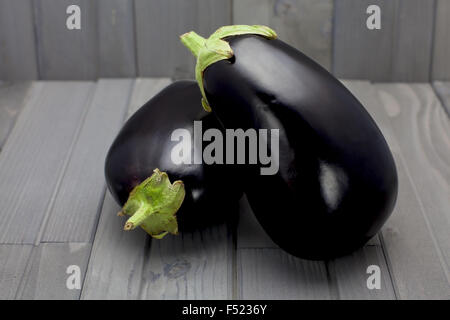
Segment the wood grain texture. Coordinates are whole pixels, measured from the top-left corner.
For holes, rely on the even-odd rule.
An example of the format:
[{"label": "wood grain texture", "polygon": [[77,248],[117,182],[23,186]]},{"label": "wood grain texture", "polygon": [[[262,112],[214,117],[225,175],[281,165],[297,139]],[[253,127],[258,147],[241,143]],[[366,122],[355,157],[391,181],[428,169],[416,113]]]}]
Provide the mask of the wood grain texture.
[{"label": "wood grain texture", "polygon": [[51,203],[54,199],[55,191],[60,181],[74,142],[87,110],[88,103],[94,84],[87,82],[68,82],[60,83],[50,82],[46,83],[38,82],[32,86],[29,100],[22,111],[0,155],[0,221],[0,243],[34,243],[37,239]]},{"label": "wood grain texture", "polygon": [[432,69],[431,80],[450,80],[450,62],[448,57],[450,56],[450,32],[448,32],[450,29],[450,2],[446,0],[436,0],[435,27],[433,46]]},{"label": "wood grain texture", "polygon": [[434,1],[408,0],[398,0],[395,19],[394,37],[392,43],[394,48],[392,58],[392,72],[390,81],[424,82],[430,80],[430,68],[432,56],[432,52],[434,16]]},{"label": "wood grain texture", "polygon": [[437,81],[433,82],[433,87],[436,93],[440,100],[441,104],[444,108],[446,111],[448,116],[450,117],[450,82],[444,82]]},{"label": "wood grain texture", "polygon": [[135,0],[135,6],[138,71],[139,76],[143,76],[183,78],[194,78],[194,71],[195,59],[189,51],[180,43],[179,36],[184,33],[193,30],[202,35],[207,36],[221,26],[231,24],[231,0],[194,0],[190,1],[180,0],[151,1],[141,0]]},{"label": "wood grain texture", "polygon": [[30,261],[17,296],[18,299],[37,300],[47,299],[58,300],[75,300],[79,298],[81,289],[69,289],[67,286],[67,280],[73,273],[73,271],[67,273],[69,266],[75,266],[79,267],[81,284],[85,274],[91,246],[91,244],[83,243],[41,243],[38,247],[34,247]]},{"label": "wood grain texture", "polygon": [[256,248],[254,249],[241,249],[237,251],[238,267],[238,285],[239,283],[238,296],[239,299],[328,299],[332,298],[327,277],[325,264],[321,262],[302,260],[294,257],[279,249],[265,248]]},{"label": "wood grain texture", "polygon": [[99,75],[101,77],[135,77],[136,73],[134,23],[133,1],[113,0],[98,0],[98,15]]},{"label": "wood grain texture", "polygon": [[[450,212],[450,121],[429,84],[421,84],[411,85],[399,84],[390,86],[382,85],[377,86],[379,96],[389,118],[394,134],[398,140],[401,153],[406,160],[406,173],[410,177],[421,206],[424,210],[425,223],[432,233],[437,252],[441,260],[443,269],[447,277],[447,283],[450,283],[448,268],[450,264]],[[402,129],[410,127],[410,131]]]},{"label": "wood grain texture", "polygon": [[105,191],[104,163],[107,152],[121,126],[126,113],[133,84],[133,80],[124,80],[99,80],[89,109],[73,150],[72,155],[66,169],[53,205],[51,209],[46,227],[41,240],[47,242],[92,242]]},{"label": "wood grain texture", "polygon": [[[434,12],[434,1],[408,0],[337,0],[335,4],[335,11],[333,65],[333,72],[337,77],[353,79],[367,79],[375,81],[429,81]],[[369,30],[366,26],[367,17],[366,10],[369,5],[378,5],[381,10],[381,30]]]},{"label": "wood grain texture", "polygon": [[[390,271],[386,263],[383,251],[381,245],[367,245],[352,254],[329,262],[328,265],[330,272],[335,280],[339,299],[347,300],[351,299],[362,300],[372,300],[377,299],[384,300],[388,300],[396,299],[392,281],[390,275]],[[380,289],[369,289],[366,282],[371,274],[367,272],[369,266],[376,266],[380,268]]]},{"label": "wood grain texture", "polygon": [[[34,0],[35,12],[35,24],[37,28],[36,32],[37,36],[39,69],[41,79],[62,80],[85,80],[96,79],[98,72],[98,52],[97,47],[98,43],[97,14],[96,1],[84,0]],[[66,26],[66,21],[69,15],[65,13],[68,5],[78,5],[81,10],[81,30],[69,30]]]},{"label": "wood grain texture", "polygon": [[117,217],[120,208],[115,202],[108,191],[105,198],[90,258],[87,272],[80,299],[138,299],[140,294],[140,288],[143,276],[142,272],[144,264],[145,254],[148,249],[146,246],[146,233],[142,230],[136,230],[132,232],[127,232],[123,231],[124,219]]},{"label": "wood grain texture", "polygon": [[260,24],[269,26],[276,31],[280,39],[300,50],[327,69],[331,70],[332,40],[332,30],[333,0],[327,0],[234,0],[233,5],[233,24]]},{"label": "wood grain texture", "polygon": [[[393,24],[395,17],[395,1],[387,0],[372,1],[368,0],[355,1],[353,0],[337,0],[335,3],[334,19],[335,19],[334,27],[333,52],[333,73],[338,77],[352,79],[368,79],[376,81],[389,80],[391,75],[392,40]],[[377,4],[381,10],[381,30],[368,30],[366,26],[366,20],[368,16],[366,12],[367,7],[372,4]]]},{"label": "wood grain texture", "polygon": [[142,298],[149,299],[232,299],[232,283],[231,236],[228,235],[226,226],[222,225],[191,233],[183,233],[176,236],[169,235],[162,240],[152,240],[150,253],[144,270]]},{"label": "wood grain texture", "polygon": [[352,91],[358,96],[372,94],[378,103],[365,103],[366,108],[380,127],[392,151],[396,162],[399,179],[399,192],[396,206],[393,213],[382,230],[382,241],[398,299],[441,299],[449,296],[447,257],[449,241],[447,240],[448,234],[443,233],[443,229],[448,230],[448,193],[444,177],[438,177],[448,171],[436,168],[437,162],[442,164],[441,160],[437,160],[436,146],[440,145],[440,152],[448,152],[448,147],[442,144],[442,139],[448,139],[442,133],[442,123],[449,120],[439,114],[444,112],[435,99],[428,85],[385,84],[373,86],[363,82],[357,86],[353,85]]},{"label": "wood grain texture", "polygon": [[256,219],[245,196],[240,203],[240,212],[237,233],[237,264],[236,268],[237,274],[237,299],[329,299],[335,297],[329,285],[326,264],[322,261],[310,261],[299,259],[283,251],[269,238]]},{"label": "wood grain texture", "polygon": [[32,245],[8,245],[2,244],[0,247],[0,300],[8,300],[15,299],[17,291],[20,285],[21,280],[25,272],[28,260],[31,254]]},{"label": "wood grain texture", "polygon": [[0,151],[15,123],[17,117],[26,102],[31,84],[30,82],[23,82],[15,83],[1,82],[0,85]]},{"label": "wood grain texture", "polygon": [[39,77],[37,64],[34,27],[33,22],[33,7],[32,0],[0,0],[0,80],[33,80]]},{"label": "wood grain texture", "polygon": [[392,275],[396,285],[399,299],[448,299],[450,295],[448,276],[448,272],[442,258],[442,254],[436,241],[433,230],[429,228],[427,213],[428,208],[424,208],[416,189],[405,166],[405,162],[398,153],[393,153],[398,167],[399,181],[399,193],[396,208],[392,216],[383,230],[383,237],[386,251],[389,257]]}]

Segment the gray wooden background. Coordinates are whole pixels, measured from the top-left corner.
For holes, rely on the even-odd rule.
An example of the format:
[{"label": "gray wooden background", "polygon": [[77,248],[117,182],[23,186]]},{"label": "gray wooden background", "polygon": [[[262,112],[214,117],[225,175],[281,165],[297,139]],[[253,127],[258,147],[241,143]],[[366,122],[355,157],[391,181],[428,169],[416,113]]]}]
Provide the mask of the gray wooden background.
[{"label": "gray wooden background", "polygon": [[[178,35],[193,29],[206,36],[220,26],[230,24],[264,24],[273,27],[285,41],[300,49],[341,78],[377,81],[427,82],[434,80],[450,80],[450,0],[444,0],[98,0],[0,0],[0,80],[93,80],[106,77],[153,77],[192,78],[194,60],[179,42]],[[82,30],[67,30],[65,24],[67,16],[66,9],[69,4],[78,4],[82,11]],[[381,7],[381,30],[367,30],[366,25],[366,9],[371,3]]]}]

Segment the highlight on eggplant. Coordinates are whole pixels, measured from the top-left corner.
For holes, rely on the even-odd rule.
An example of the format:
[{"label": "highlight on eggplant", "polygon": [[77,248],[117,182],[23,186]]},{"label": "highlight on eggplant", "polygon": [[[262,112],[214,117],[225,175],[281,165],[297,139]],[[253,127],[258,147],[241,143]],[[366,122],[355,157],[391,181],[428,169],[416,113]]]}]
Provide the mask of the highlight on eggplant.
[{"label": "highlight on eggplant", "polygon": [[246,166],[242,173],[245,193],[257,219],[274,242],[291,254],[308,259],[329,259],[352,252],[363,245],[378,232],[393,210],[396,201],[398,185],[395,163],[389,148],[379,128],[358,100],[330,73],[304,54],[277,38],[276,32],[265,26],[237,26],[223,26],[206,39],[191,31],[181,36],[182,43],[187,46],[197,59],[196,78],[202,94],[202,102],[205,110],[212,111],[226,128],[279,129],[279,170],[277,174],[264,176],[259,174],[258,166]]},{"label": "highlight on eggplant", "polygon": [[[191,231],[222,223],[233,223],[237,207],[237,202],[242,194],[239,177],[235,175],[233,167],[216,164],[206,164],[202,162],[174,163],[172,156],[173,148],[181,142],[172,140],[171,136],[174,131],[181,128],[195,135],[194,123],[200,122],[205,130],[212,129],[223,131],[222,127],[214,115],[206,113],[201,107],[201,94],[195,81],[178,81],[173,83],[151,99],[143,106],[126,122],[109,149],[105,162],[105,175],[108,187],[115,200],[123,207],[118,215],[129,217],[123,229],[132,230],[139,226],[154,238],[160,239],[169,233],[176,234],[180,231]],[[192,158],[197,158],[203,154],[204,144],[197,145],[193,143],[184,151],[192,153]]]}]

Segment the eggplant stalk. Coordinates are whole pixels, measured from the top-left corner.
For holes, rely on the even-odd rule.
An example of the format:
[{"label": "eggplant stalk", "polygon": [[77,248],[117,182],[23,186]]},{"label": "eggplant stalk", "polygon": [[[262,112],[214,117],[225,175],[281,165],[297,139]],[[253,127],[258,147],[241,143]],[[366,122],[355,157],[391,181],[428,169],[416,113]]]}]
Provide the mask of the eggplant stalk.
[{"label": "eggplant stalk", "polygon": [[123,230],[132,230],[140,226],[153,237],[159,239],[163,237],[168,233],[178,234],[178,225],[176,217],[176,213],[184,200],[185,192],[183,181],[176,181],[172,184],[169,179],[167,173],[163,172],[156,168],[152,175],[132,190],[128,199],[119,215],[125,215],[130,216],[125,225]]},{"label": "eggplant stalk", "polygon": [[212,111],[206,97],[203,85],[203,73],[207,67],[221,60],[226,60],[232,58],[234,54],[233,51],[228,42],[222,39],[227,37],[247,34],[260,35],[269,39],[274,39],[278,37],[275,31],[268,27],[259,25],[250,26],[248,25],[233,25],[229,26],[225,26],[220,28],[207,39],[202,37],[193,31],[184,34],[180,36],[182,42],[193,54],[197,59],[196,67],[195,71],[196,79],[199,85],[202,95],[202,105],[205,110],[209,112]]}]

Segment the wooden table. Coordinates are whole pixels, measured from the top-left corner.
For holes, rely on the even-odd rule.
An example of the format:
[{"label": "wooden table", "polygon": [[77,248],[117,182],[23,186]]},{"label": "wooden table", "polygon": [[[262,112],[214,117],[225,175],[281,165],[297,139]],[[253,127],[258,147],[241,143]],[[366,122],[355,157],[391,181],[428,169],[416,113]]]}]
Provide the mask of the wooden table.
[{"label": "wooden table", "polygon": [[[395,211],[380,233],[363,248],[352,255],[331,261],[315,262],[298,259],[283,252],[267,238],[252,215],[244,197],[240,205],[240,220],[236,231],[223,226],[201,232],[167,237],[163,241],[152,240],[141,230],[122,232],[124,219],[115,216],[119,209],[105,188],[103,165],[106,151],[124,120],[153,95],[170,83],[170,79],[101,79],[97,82],[41,82],[0,84],[0,250],[0,299],[226,299],[450,299],[450,120],[450,83],[391,84],[375,84],[364,81],[344,81],[345,85],[361,100],[383,131],[395,157],[399,175],[399,196]],[[375,264],[381,269],[381,289],[368,290],[367,285],[367,267]],[[81,288],[70,290],[66,287],[67,267],[76,265],[81,269]]]}]

